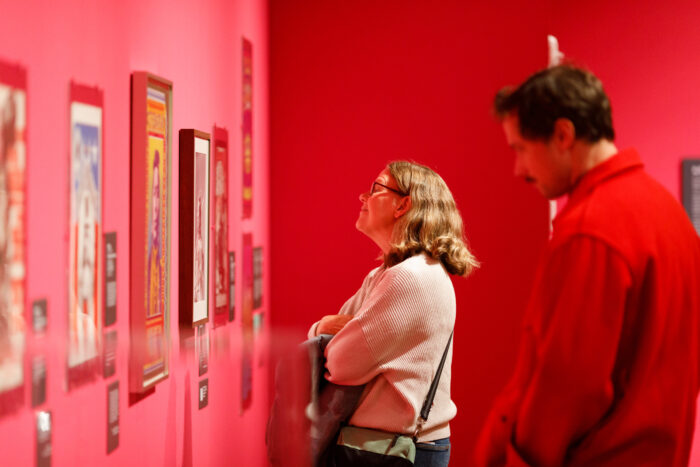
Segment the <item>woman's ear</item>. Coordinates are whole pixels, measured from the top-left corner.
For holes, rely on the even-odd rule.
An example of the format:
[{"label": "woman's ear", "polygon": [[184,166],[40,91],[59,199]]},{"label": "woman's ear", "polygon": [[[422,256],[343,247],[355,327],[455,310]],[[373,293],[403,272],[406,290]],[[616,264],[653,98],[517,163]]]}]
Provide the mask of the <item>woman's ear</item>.
[{"label": "woman's ear", "polygon": [[412,203],[410,196],[405,196],[401,198],[401,199],[395,209],[394,214],[394,218],[398,218],[402,216],[411,209]]}]

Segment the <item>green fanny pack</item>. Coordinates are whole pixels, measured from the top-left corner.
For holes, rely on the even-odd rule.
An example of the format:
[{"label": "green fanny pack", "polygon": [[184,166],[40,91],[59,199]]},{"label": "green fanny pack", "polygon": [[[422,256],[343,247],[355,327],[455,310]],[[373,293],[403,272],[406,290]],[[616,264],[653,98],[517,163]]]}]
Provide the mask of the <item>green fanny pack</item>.
[{"label": "green fanny pack", "polygon": [[416,445],[410,436],[370,429],[351,426],[344,426],[340,431],[336,444],[333,448],[332,463],[335,467],[348,466],[413,466],[416,452]]}]

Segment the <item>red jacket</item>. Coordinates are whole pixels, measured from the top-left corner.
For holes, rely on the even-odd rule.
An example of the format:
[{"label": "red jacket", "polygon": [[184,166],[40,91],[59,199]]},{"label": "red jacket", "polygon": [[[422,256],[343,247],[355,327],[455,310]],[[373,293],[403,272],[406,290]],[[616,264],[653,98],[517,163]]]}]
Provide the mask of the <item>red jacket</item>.
[{"label": "red jacket", "polygon": [[691,446],[700,373],[700,240],[680,204],[645,172],[635,150],[625,150],[586,173],[572,191],[568,203],[555,220],[553,236],[540,263],[526,315],[518,363],[513,378],[494,405],[477,448],[478,457],[490,465],[687,466]]}]

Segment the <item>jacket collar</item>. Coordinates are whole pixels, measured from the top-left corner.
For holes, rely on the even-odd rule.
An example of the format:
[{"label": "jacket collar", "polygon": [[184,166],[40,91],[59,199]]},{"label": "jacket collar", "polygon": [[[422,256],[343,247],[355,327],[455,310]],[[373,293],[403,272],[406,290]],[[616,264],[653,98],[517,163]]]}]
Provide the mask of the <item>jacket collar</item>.
[{"label": "jacket collar", "polygon": [[639,169],[643,169],[643,164],[636,149],[632,148],[628,148],[620,151],[609,159],[591,169],[581,177],[569,194],[569,199],[566,206],[560,214],[566,212],[568,207],[577,204],[578,201],[584,198],[599,185],[606,181],[630,170]]}]

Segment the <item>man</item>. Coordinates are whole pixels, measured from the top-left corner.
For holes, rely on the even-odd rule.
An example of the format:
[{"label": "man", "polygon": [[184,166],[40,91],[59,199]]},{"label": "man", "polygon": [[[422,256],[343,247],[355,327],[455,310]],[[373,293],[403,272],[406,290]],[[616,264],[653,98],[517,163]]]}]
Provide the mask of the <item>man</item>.
[{"label": "man", "polygon": [[497,94],[494,105],[509,144],[516,153],[515,174],[536,187],[549,200],[568,194],[568,203],[553,222],[553,234],[541,260],[525,316],[519,358],[512,379],[496,401],[483,429],[477,448],[478,465],[597,466],[686,466],[693,436],[699,370],[700,240],[679,203],[658,183],[646,174],[635,149],[617,150],[614,141],[610,104],[599,80],[589,72],[567,65],[540,71],[514,90],[505,89]]}]

